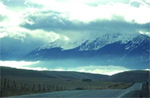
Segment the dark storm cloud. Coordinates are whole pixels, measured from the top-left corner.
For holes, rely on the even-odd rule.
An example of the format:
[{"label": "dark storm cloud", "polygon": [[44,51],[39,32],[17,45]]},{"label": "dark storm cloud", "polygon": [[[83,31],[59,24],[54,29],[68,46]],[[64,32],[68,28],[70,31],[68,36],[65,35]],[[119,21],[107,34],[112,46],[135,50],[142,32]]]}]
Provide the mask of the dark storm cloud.
[{"label": "dark storm cloud", "polygon": [[[135,23],[131,23],[121,20],[122,21],[116,20],[106,20],[92,21],[88,23],[85,23],[77,21],[71,21],[64,18],[60,17],[59,13],[54,12],[53,15],[46,16],[42,17],[38,16],[29,16],[29,17],[34,23],[35,24],[30,24],[26,23],[21,25],[22,27],[33,30],[40,29],[42,29],[46,31],[54,31],[61,30],[68,31],[66,30],[73,31],[77,31],[75,32],[82,31],[87,31],[93,33],[100,33],[98,32],[105,33],[136,33],[140,30],[149,31],[150,26],[150,23],[142,24]],[[44,12],[40,14],[47,13],[49,12]]]},{"label": "dark storm cloud", "polygon": [[36,29],[51,30],[61,29],[64,30],[76,30],[82,28],[81,25],[82,24],[77,25],[72,22],[65,19],[60,18],[55,15],[51,16],[45,17],[33,17],[35,16],[28,17],[34,22],[36,23],[34,24],[29,24],[27,23],[20,26],[22,26],[28,29],[34,30]]}]

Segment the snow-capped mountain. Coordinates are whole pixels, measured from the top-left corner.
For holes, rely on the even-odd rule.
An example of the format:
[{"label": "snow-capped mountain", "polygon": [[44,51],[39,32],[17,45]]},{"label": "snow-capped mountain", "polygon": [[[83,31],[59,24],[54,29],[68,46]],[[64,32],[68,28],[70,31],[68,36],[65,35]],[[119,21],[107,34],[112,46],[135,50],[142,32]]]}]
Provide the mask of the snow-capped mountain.
[{"label": "snow-capped mountain", "polygon": [[61,46],[61,44],[58,39],[57,41],[46,44],[38,48],[38,52],[39,51],[43,49],[49,49],[59,47]]},{"label": "snow-capped mountain", "polygon": [[[132,50],[138,48],[136,47],[140,47],[138,46],[147,41],[150,41],[148,36],[144,35],[138,35],[138,36],[134,38],[126,45],[125,49],[128,50]],[[148,48],[149,46],[150,45],[146,46],[144,46]]]},{"label": "snow-capped mountain", "polygon": [[72,58],[97,57],[108,59],[112,59],[114,57],[121,59],[119,58],[127,58],[127,59],[131,57],[139,58],[143,58],[145,60],[149,59],[149,45],[150,37],[149,37],[145,35],[139,35],[129,40],[123,41],[119,40],[120,35],[115,35],[117,36],[106,36],[100,37],[95,40],[91,41],[86,41],[84,42],[79,46],[75,48],[65,50],[63,49],[59,46],[61,44],[53,43],[47,45],[49,46],[43,46],[38,48],[31,52],[27,54],[25,58],[29,60],[40,60],[57,59]]},{"label": "snow-capped mountain", "polygon": [[58,48],[62,48],[62,50],[68,50],[73,49],[79,47],[80,47],[79,51],[83,51],[96,50],[94,51],[98,50],[108,44],[110,44],[116,42],[121,41],[121,43],[126,43],[134,38],[137,35],[130,35],[132,36],[127,35],[123,35],[119,33],[115,34],[105,34],[96,38],[97,39],[89,39],[80,41],[72,42],[67,42],[67,41],[65,42],[61,40],[57,40],[53,42],[49,43],[46,44],[38,48],[38,52],[39,51],[43,49],[47,49]]},{"label": "snow-capped mountain", "polygon": [[105,46],[106,45],[120,41],[122,43],[126,43],[133,39],[136,35],[128,36],[129,35],[124,35],[117,33],[119,34],[115,34],[109,35],[111,34],[106,34],[97,38],[97,39],[93,41],[94,40],[90,41],[87,41],[83,44],[81,45],[79,50],[82,51],[95,50],[96,51]]},{"label": "snow-capped mountain", "polygon": [[[113,37],[107,36],[102,38],[100,37],[92,41],[85,41],[80,45],[77,47],[65,50],[62,48],[57,45],[59,44],[51,44],[53,48],[50,48],[50,46],[46,47],[40,47],[34,50],[27,54],[24,58],[26,60],[53,60],[60,60],[63,62],[65,62],[65,60],[74,60],[72,61],[74,65],[78,65],[80,64],[81,66],[89,64],[94,65],[92,64],[101,65],[119,65],[132,68],[132,65],[134,69],[136,65],[138,69],[139,68],[149,68],[150,58],[149,60],[150,48],[150,37],[145,35],[140,34],[142,35],[137,35],[137,36],[126,39],[120,40],[121,36],[119,35]],[[115,39],[111,41],[110,40],[110,39]],[[105,39],[109,38],[108,39],[108,40]],[[66,62],[67,64],[69,63],[67,62]],[[81,63],[76,63],[79,62]]]}]

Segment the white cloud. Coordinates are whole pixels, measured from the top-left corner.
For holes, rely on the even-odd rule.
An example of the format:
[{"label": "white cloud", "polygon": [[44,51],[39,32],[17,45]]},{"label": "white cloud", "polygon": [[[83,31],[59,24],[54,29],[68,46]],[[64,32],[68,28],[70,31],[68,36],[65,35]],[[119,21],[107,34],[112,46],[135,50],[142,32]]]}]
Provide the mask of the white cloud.
[{"label": "white cloud", "polygon": [[[1,11],[0,12],[0,16],[3,17],[8,18],[4,20],[6,21],[1,21],[0,23],[0,27],[3,27],[1,28],[0,29],[0,38],[6,37],[7,36],[11,38],[18,39],[24,41],[24,40],[28,34],[31,38],[39,39],[44,42],[48,43],[49,42],[56,41],[54,40],[61,39],[68,40],[68,38],[64,35],[58,34],[55,32],[51,31],[35,30],[29,30],[24,28],[19,25],[26,23],[27,23],[31,25],[35,23],[28,17],[28,16],[33,14],[37,12],[37,13],[41,11],[41,10],[37,9],[39,8],[29,7],[23,8],[23,10],[15,10],[8,6],[3,4],[4,3],[0,2],[0,7]],[[38,15],[37,17],[39,17]]]},{"label": "white cloud", "polygon": [[62,34],[57,33],[52,31],[36,30],[30,30],[20,27],[16,27],[18,26],[10,28],[9,29],[5,28],[1,28],[0,30],[1,34],[0,32],[0,38],[6,37],[6,36],[11,38],[18,39],[22,41],[25,41],[25,39],[27,36],[33,39],[37,39],[43,41],[45,43],[53,42],[54,41],[59,39],[60,40],[68,40],[70,39],[66,36]]},{"label": "white cloud", "polygon": [[[148,0],[144,2],[144,1],[140,0],[131,0],[128,5],[128,3],[122,3],[118,1],[120,3],[117,3],[117,0],[115,2],[115,3],[108,1],[107,0],[107,4],[105,4],[101,3],[106,1],[101,1],[101,2],[97,0],[91,1],[87,0],[79,1],[65,0],[61,1],[57,0],[50,0],[52,1],[46,0],[26,0],[26,5],[32,5],[34,6],[27,6],[21,10],[15,10],[8,6],[3,4],[4,3],[0,2],[0,8],[1,10],[0,15],[2,15],[9,18],[8,19],[8,20],[0,23],[0,26],[4,26],[10,28],[8,27],[13,27],[18,26],[23,23],[26,22],[30,24],[34,24],[34,22],[29,19],[28,18],[29,15],[32,15],[36,13],[40,13],[42,11],[55,11],[60,13],[59,15],[64,18],[74,21],[90,22],[93,21],[105,19],[109,20],[113,20],[115,15],[116,16],[118,16],[114,19],[118,19],[121,20],[118,17],[123,17],[121,18],[124,22],[124,20],[128,22],[132,22],[134,21],[138,23],[145,23],[150,22],[150,16],[148,13],[150,9],[150,6],[146,3],[144,3],[149,1]],[[135,7],[130,4],[133,2],[138,2],[141,4],[140,7]],[[99,5],[95,6],[91,6],[88,4],[92,4],[92,3],[96,3]],[[37,6],[35,6],[32,4],[40,5],[44,6],[42,8]]]},{"label": "white cloud", "polygon": [[140,34],[142,34],[150,36],[150,32],[139,31]]},{"label": "white cloud", "polygon": [[8,27],[12,27],[19,26],[22,21],[23,16],[22,18],[24,10],[22,11],[15,11],[2,3],[1,1],[0,3],[0,10],[1,8],[0,15],[8,18],[7,19],[7,20],[4,21],[0,23],[0,26],[6,27],[10,28]]},{"label": "white cloud", "polygon": [[[148,14],[148,13],[150,9],[149,5],[146,3],[144,3],[149,1],[148,0],[144,2],[143,1],[139,0],[131,0],[128,5],[128,3],[122,3],[118,0],[115,0],[115,3],[109,3],[109,1],[107,1],[106,0],[107,4],[103,4],[102,2],[106,2],[104,0],[100,1],[96,0],[92,1],[88,0],[78,1],[80,0],[75,1],[65,0],[62,1],[58,0],[50,0],[52,1],[46,0],[26,0],[25,4],[27,5],[31,5],[35,4],[44,6],[41,8],[39,8],[35,6],[27,6],[21,10],[17,11],[6,5],[4,5],[1,1],[0,4],[0,8],[1,10],[0,15],[8,18],[4,21],[0,22],[0,26],[6,28],[4,29],[8,31],[6,32],[17,33],[15,32],[23,33],[27,31],[18,25],[22,24],[27,23],[31,25],[36,23],[30,19],[29,16],[32,15],[37,15],[37,17],[42,17],[49,16],[51,12],[49,12],[46,16],[46,12],[44,15],[39,13],[42,11],[55,11],[59,13],[58,16],[64,18],[73,22],[78,21],[87,23],[93,21],[106,19],[109,20],[115,20],[131,22],[136,21],[134,22],[141,23],[146,23],[150,22],[150,14]],[[141,3],[141,6],[139,7],[135,7],[131,5],[132,2],[136,2],[134,1]],[[95,6],[91,6],[88,4],[92,4],[92,3],[96,3],[99,5]],[[21,36],[23,35],[21,34],[20,34]]]},{"label": "white cloud", "polygon": [[7,36],[9,35],[5,32],[1,32],[3,33],[0,33],[0,38],[2,38],[6,36]]},{"label": "white cloud", "polygon": [[5,5],[1,2],[0,3],[0,10],[1,8],[0,14],[3,15],[7,15],[7,9]]},{"label": "white cloud", "polygon": [[33,62],[25,61],[0,61],[0,66],[9,67],[20,69],[33,70],[41,71],[45,70],[49,70],[47,68],[43,67],[33,67],[32,65],[38,64],[40,62],[38,61]]},{"label": "white cloud", "polygon": [[29,34],[33,37],[31,38],[40,39],[46,43],[54,41],[60,38],[61,35],[58,34],[52,31],[46,32],[48,31],[38,30],[32,30],[34,31],[29,31],[28,34]]},{"label": "white cloud", "polygon": [[13,27],[8,27],[10,28],[4,27],[0,29],[1,34],[0,32],[0,38],[7,37],[13,38],[16,39],[23,41],[24,41],[24,38],[26,38],[27,31],[30,31],[26,29],[19,27],[15,26]]},{"label": "white cloud", "polygon": [[150,3],[150,0],[146,0],[146,3]]},{"label": "white cloud", "polygon": [[34,62],[20,61],[0,61],[0,66],[11,67],[20,68],[34,64],[36,64],[40,62],[38,61]]},{"label": "white cloud", "polygon": [[[149,22],[150,18],[150,16],[148,13],[150,9],[149,5],[146,3],[140,0],[131,0],[128,5],[128,3],[124,3],[118,2],[120,3],[114,2],[116,3],[111,2],[106,4],[101,3],[103,2],[98,2],[97,0],[93,1],[92,2],[87,0],[81,1],[72,1],[68,0],[63,2],[61,2],[54,0],[49,1],[49,0],[30,0],[29,2],[34,4],[43,5],[43,9],[55,11],[63,13],[63,17],[67,18],[73,21],[75,20],[79,21],[88,22],[97,20],[101,19],[105,19],[112,20],[114,15],[117,16],[123,17],[126,21],[131,22],[134,20],[135,22],[140,23],[145,23]],[[141,4],[140,7],[135,7],[132,5],[130,4],[133,2],[137,2]],[[91,3],[96,2],[98,3],[98,6],[92,6],[88,5]],[[48,2],[50,3],[47,3]]]}]

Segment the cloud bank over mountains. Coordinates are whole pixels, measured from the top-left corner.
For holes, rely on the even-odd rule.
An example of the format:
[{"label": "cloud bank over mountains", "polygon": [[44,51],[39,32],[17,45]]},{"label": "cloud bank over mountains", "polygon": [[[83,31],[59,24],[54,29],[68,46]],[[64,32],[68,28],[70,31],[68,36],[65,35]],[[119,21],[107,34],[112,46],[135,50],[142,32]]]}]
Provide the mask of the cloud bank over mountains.
[{"label": "cloud bank over mountains", "polygon": [[[11,45],[12,43],[14,48],[15,46],[15,50],[22,52],[28,52],[44,44],[52,42],[58,40],[63,43],[76,43],[74,42],[82,43],[85,39],[93,40],[100,36],[107,34],[114,34],[119,33],[123,36],[132,36],[136,35],[140,33],[150,36],[149,27],[150,29],[150,14],[148,13],[150,9],[150,0],[112,0],[114,1],[106,0],[74,0],[76,1],[70,0],[0,0],[0,10],[1,8],[0,17],[0,34],[1,44],[3,48],[2,50],[6,50],[11,51]],[[14,42],[19,43],[14,45]],[[26,50],[23,49],[26,48]]]}]

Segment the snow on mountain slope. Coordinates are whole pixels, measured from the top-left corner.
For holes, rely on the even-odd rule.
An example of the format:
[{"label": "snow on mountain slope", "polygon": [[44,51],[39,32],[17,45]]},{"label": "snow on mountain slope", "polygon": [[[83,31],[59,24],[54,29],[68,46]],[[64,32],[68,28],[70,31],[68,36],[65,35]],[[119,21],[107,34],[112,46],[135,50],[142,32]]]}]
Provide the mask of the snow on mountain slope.
[{"label": "snow on mountain slope", "polygon": [[53,58],[59,58],[81,57],[86,57],[86,56],[90,57],[94,56],[111,55],[113,56],[114,55],[124,56],[129,55],[148,55],[149,51],[149,41],[150,37],[143,35],[139,35],[133,38],[131,37],[127,39],[124,39],[124,41],[122,41],[120,35],[115,35],[117,36],[104,36],[100,38],[100,37],[93,41],[86,41],[77,47],[70,49],[64,50],[66,49],[61,48],[60,44],[56,42],[55,43],[51,43],[47,45],[41,47],[27,54],[27,57],[42,58],[48,58],[46,57]]},{"label": "snow on mountain slope", "polygon": [[56,40],[56,41],[48,43],[38,48],[38,52],[39,51],[43,49],[48,49],[57,48],[61,48],[62,51],[67,50],[73,49],[79,46],[84,42],[85,42],[85,40],[73,42],[65,41],[60,40]]},{"label": "snow on mountain slope", "polygon": [[92,41],[88,41],[83,44],[82,43],[82,47],[81,45],[79,50],[82,51],[95,50],[95,51],[98,50],[106,45],[116,42],[120,41],[122,43],[126,43],[130,41],[130,40],[136,36],[137,35],[133,35],[127,36],[129,35],[124,35],[117,33],[119,34],[111,34],[113,35],[108,34],[98,37],[96,40]]},{"label": "snow on mountain slope", "polygon": [[[60,47],[58,45],[60,44],[49,44],[50,46],[41,47],[34,50],[27,54],[24,58],[24,60],[48,60],[62,60],[63,64],[65,61],[66,60],[71,60],[72,64],[77,65],[85,65],[89,64],[107,65],[121,65],[127,67],[127,66],[130,67],[135,66],[143,68],[148,68],[150,60],[149,59],[150,49],[149,44],[150,46],[150,37],[149,37],[145,35],[139,35],[135,37],[129,37],[117,35],[115,36],[106,36],[102,38],[97,38],[96,40],[90,41],[86,41],[77,47],[70,49],[64,50]],[[123,39],[123,41],[120,39],[124,37],[129,39]],[[64,64],[70,66],[70,64],[68,62]],[[108,39],[110,40],[105,40]]]},{"label": "snow on mountain slope", "polygon": [[61,44],[58,39],[57,41],[46,44],[38,48],[38,52],[39,51],[43,49],[49,49],[59,47],[61,46]]},{"label": "snow on mountain slope", "polygon": [[42,50],[43,49],[48,49],[57,48],[61,48],[63,50],[68,50],[73,49],[77,47],[80,47],[79,51],[86,51],[95,50],[95,51],[103,47],[108,44],[115,43],[113,42],[121,41],[122,43],[126,43],[128,42],[136,36],[137,35],[123,35],[118,33],[116,34],[107,34],[100,36],[95,39],[90,40],[89,38],[89,40],[77,41],[72,43],[70,42],[63,42],[60,40],[55,41],[50,43],[48,43],[40,47],[39,47],[38,51]]},{"label": "snow on mountain slope", "polygon": [[[138,35],[138,36],[132,39],[131,42],[126,45],[125,49],[128,50],[132,50],[136,48],[141,44],[147,41],[150,41],[150,38],[148,36],[142,35]],[[148,45],[147,47],[149,47]]]}]

